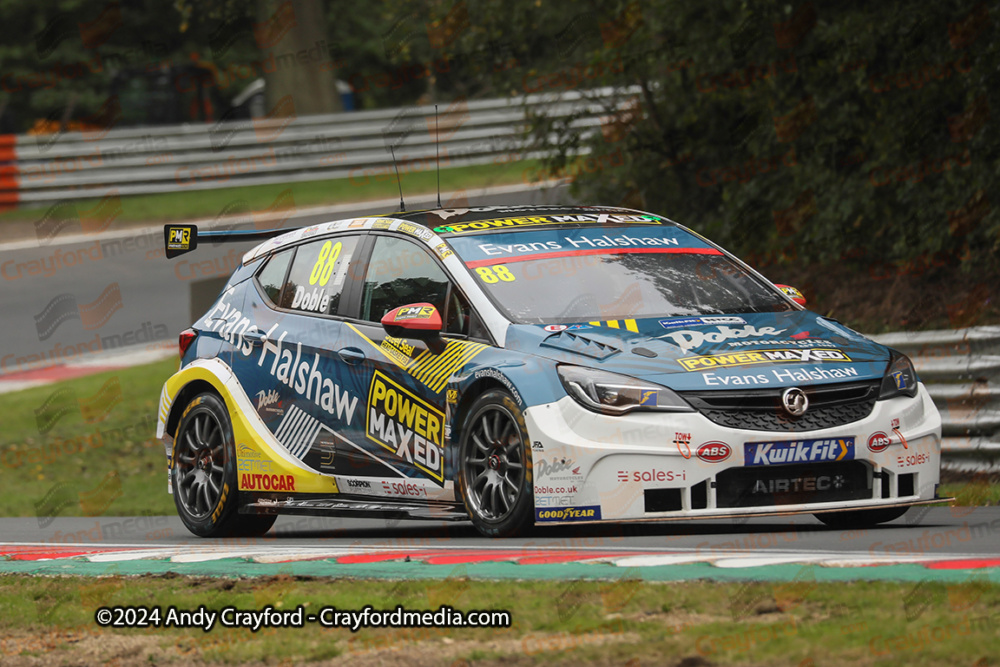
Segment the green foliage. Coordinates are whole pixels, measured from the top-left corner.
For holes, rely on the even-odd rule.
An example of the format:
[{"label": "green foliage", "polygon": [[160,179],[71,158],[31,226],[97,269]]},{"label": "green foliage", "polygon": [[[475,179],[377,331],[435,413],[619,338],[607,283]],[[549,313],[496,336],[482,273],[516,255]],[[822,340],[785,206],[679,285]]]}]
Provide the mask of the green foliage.
[{"label": "green foliage", "polygon": [[967,269],[995,267],[1000,246],[1000,218],[996,199],[1000,145],[995,115],[1000,107],[1000,40],[995,26],[1000,14],[998,5],[955,0],[938,3],[723,2],[710,4],[657,0],[576,5],[551,21],[531,3],[504,4],[507,31],[522,34],[518,69],[493,73],[494,88],[547,93],[615,85],[622,92],[606,106],[601,131],[572,119],[533,118],[531,131],[537,146],[559,151],[546,162],[550,173],[572,175],[576,192],[586,201],[639,206],[673,217],[758,263],[842,261],[941,264],[962,262]]}]

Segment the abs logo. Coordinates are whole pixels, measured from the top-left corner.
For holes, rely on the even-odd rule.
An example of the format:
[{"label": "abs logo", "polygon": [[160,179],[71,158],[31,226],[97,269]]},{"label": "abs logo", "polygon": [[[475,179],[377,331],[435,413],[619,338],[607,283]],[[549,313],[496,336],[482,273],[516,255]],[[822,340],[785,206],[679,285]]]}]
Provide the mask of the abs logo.
[{"label": "abs logo", "polygon": [[700,446],[697,451],[696,455],[700,460],[711,463],[717,463],[728,459],[732,452],[731,448],[728,444],[721,442],[709,442]]},{"label": "abs logo", "polygon": [[872,434],[868,440],[867,445],[868,449],[873,452],[878,453],[885,451],[891,443],[891,439],[883,432],[877,432]]}]

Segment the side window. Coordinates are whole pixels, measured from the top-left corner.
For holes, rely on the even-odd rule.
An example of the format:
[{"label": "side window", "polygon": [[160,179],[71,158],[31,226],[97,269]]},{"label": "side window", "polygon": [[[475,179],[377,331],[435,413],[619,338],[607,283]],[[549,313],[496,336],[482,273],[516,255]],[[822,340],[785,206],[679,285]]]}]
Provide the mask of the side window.
[{"label": "side window", "polygon": [[361,236],[353,235],[320,240],[299,246],[281,296],[281,307],[310,313],[332,315],[337,314],[345,285],[349,265]]},{"label": "side window", "polygon": [[427,302],[435,306],[441,313],[444,320],[444,332],[485,337],[485,333],[464,296],[457,290],[427,250],[408,240],[386,236],[377,236],[364,282],[361,307],[361,319],[378,324],[384,314],[396,307],[412,303]]},{"label": "side window", "polygon": [[274,255],[267,260],[263,268],[257,275],[257,280],[266,297],[272,304],[277,305],[280,301],[281,290],[285,280],[288,265],[295,250],[289,249]]},{"label": "side window", "polygon": [[385,236],[377,236],[369,263],[362,294],[361,319],[378,323],[385,313],[399,306],[417,302],[430,302],[443,313],[449,286],[449,279],[428,252],[408,240]]}]

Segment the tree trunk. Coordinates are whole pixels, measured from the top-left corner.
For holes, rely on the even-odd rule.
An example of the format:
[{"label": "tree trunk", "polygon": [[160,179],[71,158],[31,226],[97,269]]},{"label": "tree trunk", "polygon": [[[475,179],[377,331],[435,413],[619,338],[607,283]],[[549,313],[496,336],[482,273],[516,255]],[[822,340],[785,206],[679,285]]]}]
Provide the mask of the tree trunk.
[{"label": "tree trunk", "polygon": [[257,0],[257,24],[254,31],[257,44],[261,50],[267,101],[268,115],[284,117],[340,112],[343,108],[336,86],[336,74],[328,40],[325,14],[321,0]]}]

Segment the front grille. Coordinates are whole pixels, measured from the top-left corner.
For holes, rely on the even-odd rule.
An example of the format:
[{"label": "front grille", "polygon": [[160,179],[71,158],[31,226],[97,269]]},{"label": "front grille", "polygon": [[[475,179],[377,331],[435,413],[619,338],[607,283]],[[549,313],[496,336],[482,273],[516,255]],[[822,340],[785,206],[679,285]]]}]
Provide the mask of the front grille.
[{"label": "front grille", "polygon": [[733,468],[722,471],[716,476],[717,496],[717,506],[721,508],[792,505],[867,499],[872,497],[872,481],[871,468],[863,462],[857,461]]},{"label": "front grille", "polygon": [[831,428],[851,423],[865,418],[872,412],[880,389],[881,381],[824,385],[802,388],[809,400],[809,409],[800,417],[791,417],[782,406],[781,397],[786,388],[768,389],[680,392],[684,399],[706,417],[715,423],[726,427],[760,431],[797,432]]}]

